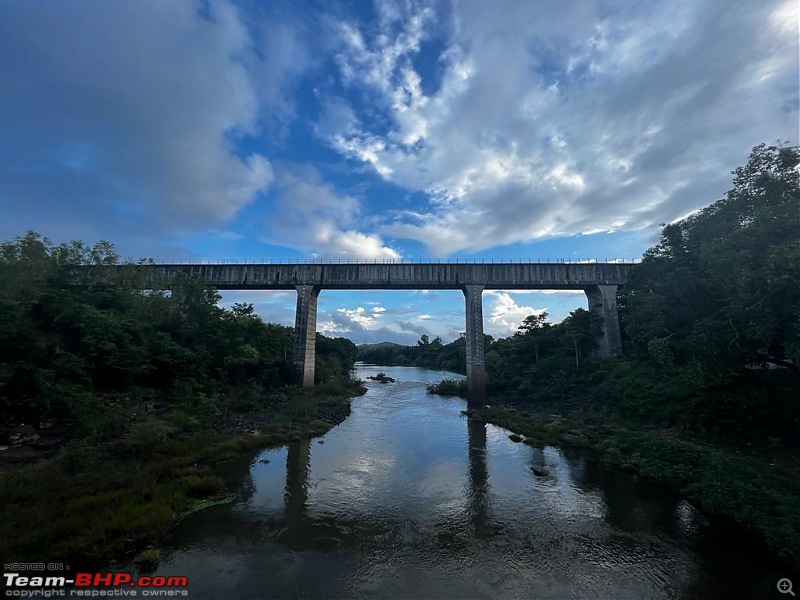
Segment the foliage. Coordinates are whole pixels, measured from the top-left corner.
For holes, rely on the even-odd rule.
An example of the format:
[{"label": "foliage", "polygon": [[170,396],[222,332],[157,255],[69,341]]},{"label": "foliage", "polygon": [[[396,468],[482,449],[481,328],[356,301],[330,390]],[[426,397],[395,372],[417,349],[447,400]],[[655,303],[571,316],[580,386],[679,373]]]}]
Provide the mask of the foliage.
[{"label": "foliage", "polygon": [[466,341],[463,336],[451,343],[445,345],[439,336],[430,341],[428,335],[422,335],[415,346],[405,346],[389,343],[366,345],[357,348],[357,359],[373,364],[405,366],[415,366],[464,373],[466,357]]},{"label": "foliage", "polygon": [[[118,435],[132,417],[141,411],[179,410],[200,423],[229,408],[256,408],[259,398],[292,383],[292,328],[263,322],[251,304],[235,303],[230,310],[218,307],[219,294],[199,279],[178,276],[169,286],[151,279],[136,265],[121,265],[112,245],[104,241],[90,247],[78,241],[57,245],[31,231],[15,240],[0,244],[0,420],[10,426],[51,420],[69,425],[72,435],[99,441]],[[347,377],[355,359],[357,347],[348,340],[318,336],[318,382]],[[230,399],[249,397],[247,405],[232,407]],[[110,266],[117,268],[112,277],[107,270]]]},{"label": "foliage", "polygon": [[722,381],[735,377],[750,363],[769,363],[791,368],[800,358],[800,189],[798,185],[799,148],[767,146],[762,144],[753,149],[747,164],[734,170],[733,188],[721,199],[690,217],[664,227],[660,243],[646,252],[643,263],[634,270],[621,300],[622,314],[630,348],[637,356],[679,366],[701,364],[707,372],[716,372]]},{"label": "foliage", "polygon": [[134,562],[141,572],[151,572],[155,570],[161,560],[161,551],[156,548],[149,548],[136,555]]},{"label": "foliage", "polygon": [[449,396],[455,396],[466,397],[467,393],[467,387],[466,380],[459,380],[448,378],[434,383],[428,384],[426,387],[428,393]]},{"label": "foliage", "polygon": [[589,449],[594,457],[607,466],[633,472],[679,492],[704,511],[725,517],[761,535],[767,546],[790,567],[800,568],[800,480],[797,476],[797,468],[748,456],[743,453],[677,437],[673,434],[653,430],[631,429],[609,421],[594,412],[577,409],[567,416],[552,420],[540,412],[537,419],[513,407],[496,405],[483,409],[469,411],[471,418],[483,419],[524,435],[527,443],[538,445],[555,444]]}]

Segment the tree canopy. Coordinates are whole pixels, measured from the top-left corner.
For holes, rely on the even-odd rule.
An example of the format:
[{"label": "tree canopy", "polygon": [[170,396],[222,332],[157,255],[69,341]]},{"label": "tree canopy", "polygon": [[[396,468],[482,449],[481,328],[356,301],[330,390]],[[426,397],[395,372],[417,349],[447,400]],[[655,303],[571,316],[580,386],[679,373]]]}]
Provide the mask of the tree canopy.
[{"label": "tree canopy", "polygon": [[[74,267],[92,265],[118,265],[119,257],[111,244],[103,241],[90,247],[78,241],[56,245],[33,231],[0,245],[0,416],[6,424],[39,422],[54,419],[96,430],[98,415],[109,414],[109,399],[123,395],[129,405],[154,402],[183,409],[192,414],[211,414],[223,408],[220,399],[268,393],[292,383],[292,328],[263,322],[251,304],[234,304],[230,310],[219,307],[220,294],[197,279],[179,277],[169,288],[154,289],[133,264],[112,286],[105,282],[85,282],[77,286]],[[352,341],[320,337],[318,357],[320,381],[347,376],[357,351]]]}]

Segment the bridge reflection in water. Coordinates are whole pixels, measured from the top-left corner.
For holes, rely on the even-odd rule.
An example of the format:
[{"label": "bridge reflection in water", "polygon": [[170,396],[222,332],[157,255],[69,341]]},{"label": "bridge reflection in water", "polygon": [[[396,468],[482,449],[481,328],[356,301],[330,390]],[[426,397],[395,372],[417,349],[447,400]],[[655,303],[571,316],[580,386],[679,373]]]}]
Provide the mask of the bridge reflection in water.
[{"label": "bridge reflection in water", "polygon": [[[284,524],[277,539],[289,547],[304,549],[325,546],[325,538],[336,539],[342,532],[342,524],[325,517],[310,517],[308,513],[309,503],[309,479],[311,470],[312,440],[303,440],[289,443],[287,447],[285,484],[284,489]],[[498,532],[498,526],[492,522],[490,491],[487,461],[487,441],[486,422],[466,418],[467,434],[468,474],[465,487],[466,509],[475,537],[479,538],[488,537]],[[370,535],[374,535],[373,524],[369,524]],[[325,535],[326,528],[330,536]]]}]

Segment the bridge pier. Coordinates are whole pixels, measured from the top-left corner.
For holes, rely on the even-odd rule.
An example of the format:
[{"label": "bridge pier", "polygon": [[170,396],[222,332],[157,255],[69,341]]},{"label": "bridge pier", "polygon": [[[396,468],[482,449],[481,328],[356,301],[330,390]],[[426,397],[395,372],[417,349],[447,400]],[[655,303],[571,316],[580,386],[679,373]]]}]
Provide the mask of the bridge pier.
[{"label": "bridge pier", "polygon": [[602,336],[599,341],[599,345],[596,354],[601,357],[621,356],[622,350],[621,337],[616,296],[619,285],[594,285],[584,288],[589,304],[589,311],[601,318]]},{"label": "bridge pier", "polygon": [[298,292],[293,345],[293,359],[296,384],[304,388],[314,387],[315,369],[316,324],[317,314],[317,304],[320,287],[312,285],[296,285],[297,293]]},{"label": "bridge pier", "polygon": [[484,339],[482,305],[482,292],[485,285],[465,285],[462,289],[465,296],[466,312],[466,363],[468,404],[472,406],[478,406],[486,403],[486,380],[484,350]]}]

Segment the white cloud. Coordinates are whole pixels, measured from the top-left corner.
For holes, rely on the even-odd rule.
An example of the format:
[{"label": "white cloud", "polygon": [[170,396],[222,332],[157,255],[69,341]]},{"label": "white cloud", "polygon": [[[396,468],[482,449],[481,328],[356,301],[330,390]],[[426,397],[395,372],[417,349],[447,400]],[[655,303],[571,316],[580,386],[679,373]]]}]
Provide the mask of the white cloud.
[{"label": "white cloud", "polygon": [[430,330],[426,327],[414,323],[409,321],[398,321],[397,324],[403,331],[409,331],[415,333],[420,336],[423,335],[427,335],[430,337],[432,334]]},{"label": "white cloud", "polygon": [[[383,325],[379,318],[383,313],[369,313],[362,306],[354,309],[341,308],[331,311],[325,311],[318,316],[317,330],[325,335],[346,337],[358,344],[383,342],[388,341],[408,345],[414,344],[419,336],[414,325],[398,322],[401,331]],[[426,329],[423,333],[428,333]]]},{"label": "white cloud", "polygon": [[359,325],[362,327],[367,328],[371,325],[377,322],[380,315],[374,313],[372,314],[368,313],[363,307],[360,306],[355,309],[338,309],[337,312],[347,316],[351,322]]},{"label": "white cloud", "polygon": [[545,7],[538,3],[465,1],[454,4],[450,21],[443,24],[450,36],[438,60],[443,70],[438,86],[425,85],[413,62],[423,41],[443,23],[431,17],[430,8],[416,3],[380,3],[387,15],[369,35],[353,24],[342,25],[337,60],[343,80],[364,93],[375,115],[353,112],[346,128],[328,136],[329,144],[344,155],[368,164],[384,179],[428,194],[429,207],[402,211],[381,230],[389,235],[421,241],[437,256],[569,234],[654,227],[717,199],[730,185],[730,169],[744,162],[751,147],[762,140],[797,139],[797,85],[798,51],[796,2],[772,0],[756,3],[649,2],[611,7],[579,1]]},{"label": "white cloud", "polygon": [[538,315],[546,311],[546,308],[539,309],[528,306],[518,305],[512,297],[507,293],[500,291],[485,291],[484,295],[494,299],[494,303],[490,311],[488,322],[485,326],[485,331],[497,337],[504,337],[509,335],[515,333],[522,322],[528,316],[534,314]]},{"label": "white cloud", "polygon": [[355,197],[337,193],[332,186],[324,182],[316,169],[307,166],[287,168],[281,172],[278,182],[281,192],[269,223],[272,233],[268,241],[296,248],[303,248],[313,253],[315,257],[325,258],[330,257],[341,258],[398,260],[402,257],[397,251],[385,244],[379,235],[361,232],[356,229],[362,212],[361,202]]},{"label": "white cloud", "polygon": [[320,314],[317,330],[326,334],[349,334],[379,329],[385,330],[381,320],[385,311],[382,307],[373,307],[370,311],[361,306],[354,309],[342,308]]}]

